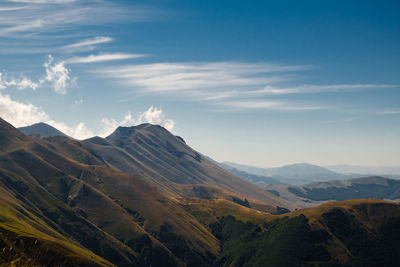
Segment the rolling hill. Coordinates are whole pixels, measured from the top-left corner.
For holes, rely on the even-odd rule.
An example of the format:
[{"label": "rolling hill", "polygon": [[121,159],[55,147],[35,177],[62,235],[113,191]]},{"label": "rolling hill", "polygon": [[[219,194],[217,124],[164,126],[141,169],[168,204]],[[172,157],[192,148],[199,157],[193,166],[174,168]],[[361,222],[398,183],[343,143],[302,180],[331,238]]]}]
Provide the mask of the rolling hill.
[{"label": "rolling hill", "polygon": [[328,203],[320,206],[297,211],[290,214],[266,218],[260,223],[241,220],[234,216],[224,216],[209,225],[212,231],[221,241],[221,252],[216,262],[216,266],[397,266],[400,261],[400,250],[398,245],[400,234],[400,205],[389,202],[363,199],[365,200],[358,200]]},{"label": "rolling hill", "polygon": [[324,182],[317,182],[300,186],[266,186],[265,189],[289,201],[294,202],[301,206],[308,206],[317,204],[328,201],[337,200],[346,200],[368,198],[395,200],[400,199],[400,181],[377,176],[371,176],[373,177],[368,177],[344,180],[336,180]]},{"label": "rolling hill", "polygon": [[[0,265],[33,266],[266,266],[300,266],[305,265],[344,266],[361,266],[367,263],[382,263],[389,266],[399,262],[400,218],[400,205],[393,202],[374,200],[363,200],[328,203],[320,206],[288,213],[288,202],[227,172],[186,145],[181,138],[176,137],[161,127],[147,124],[131,127],[119,128],[106,139],[95,137],[81,142],[64,136],[53,136],[37,138],[26,136],[5,121],[0,119]],[[281,216],[272,213],[286,213]]]}]

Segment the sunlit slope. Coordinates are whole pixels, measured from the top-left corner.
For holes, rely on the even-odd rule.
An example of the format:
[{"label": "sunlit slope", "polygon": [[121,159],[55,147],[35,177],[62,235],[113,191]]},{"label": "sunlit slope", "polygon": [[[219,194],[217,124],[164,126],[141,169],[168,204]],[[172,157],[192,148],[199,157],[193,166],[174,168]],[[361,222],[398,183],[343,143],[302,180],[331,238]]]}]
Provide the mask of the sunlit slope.
[{"label": "sunlit slope", "polygon": [[[190,262],[208,263],[213,260],[219,249],[218,240],[201,224],[189,213],[180,207],[174,200],[164,196],[145,182],[106,164],[82,147],[77,141],[61,138],[53,140],[47,140],[28,139],[21,149],[17,149],[0,155],[0,166],[24,178],[25,181],[46,191],[78,216],[91,223],[109,235],[118,246],[127,250],[127,254],[133,257],[137,254],[140,261],[155,265],[157,261],[164,266],[180,264],[181,261]],[[96,165],[89,165],[78,162],[74,158],[82,160]],[[54,214],[54,220],[58,220],[58,211]],[[69,227],[67,222],[64,227]]]},{"label": "sunlit slope", "polygon": [[[121,148],[129,154],[131,161],[140,166],[145,166],[153,171],[150,176],[157,177],[158,181],[168,180],[178,184],[204,184],[219,187],[222,189],[235,193],[243,197],[263,202],[272,206],[290,207],[290,204],[284,201],[248,182],[242,180],[212,162],[191,148],[180,138],[173,135],[161,126],[146,124],[133,127],[120,127],[105,140],[117,147]],[[91,146],[95,153],[102,154],[104,159],[113,163],[113,155],[108,154],[106,157],[99,147]],[[132,171],[132,167],[121,164],[116,167],[124,171]]]},{"label": "sunlit slope", "polygon": [[[69,222],[69,218],[75,222],[68,227],[73,231],[85,238],[91,237],[98,242],[102,249],[110,249],[113,247],[107,245],[107,236],[89,223],[73,215],[70,210],[46,192],[41,190],[36,191],[27,183],[21,178],[0,168],[0,201],[1,205],[0,220],[0,242],[1,246],[0,255],[0,264],[6,266],[12,263],[18,266],[52,266],[56,265],[75,266],[81,265],[90,266],[115,266],[113,264],[84,247],[72,236],[55,222],[50,219],[51,214],[59,214],[58,220],[63,220],[64,224]],[[36,204],[26,200],[28,199],[33,200]],[[134,257],[132,257],[132,263],[134,263]],[[99,250],[96,252],[100,253],[103,251]],[[125,252],[121,251],[119,253],[123,254]],[[17,192],[23,192],[23,195]]]}]

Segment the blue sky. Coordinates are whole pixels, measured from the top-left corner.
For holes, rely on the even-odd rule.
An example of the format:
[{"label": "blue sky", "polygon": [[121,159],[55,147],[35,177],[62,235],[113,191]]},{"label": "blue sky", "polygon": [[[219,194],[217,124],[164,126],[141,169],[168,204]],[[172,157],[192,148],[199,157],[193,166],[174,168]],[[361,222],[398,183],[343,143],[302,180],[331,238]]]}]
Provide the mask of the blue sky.
[{"label": "blue sky", "polygon": [[23,126],[42,121],[47,122],[79,140],[95,135],[106,136],[119,125],[129,126],[144,122],[159,124],[184,137],[191,146],[219,161],[229,161],[267,167],[302,162],[324,165],[334,164],[375,165],[400,165],[400,30],[400,1],[187,1],[23,0],[5,0],[0,2],[0,116],[16,126]]}]

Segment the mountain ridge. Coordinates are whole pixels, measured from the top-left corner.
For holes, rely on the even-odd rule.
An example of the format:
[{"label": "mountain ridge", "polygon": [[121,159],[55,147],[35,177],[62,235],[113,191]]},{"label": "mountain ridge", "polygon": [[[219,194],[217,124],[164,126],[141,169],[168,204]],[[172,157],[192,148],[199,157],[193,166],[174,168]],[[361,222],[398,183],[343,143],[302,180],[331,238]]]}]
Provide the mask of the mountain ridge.
[{"label": "mountain ridge", "polygon": [[296,185],[309,183],[319,181],[324,181],[343,178],[345,177],[341,174],[335,173],[325,168],[307,163],[298,163],[287,165],[281,167],[269,168],[262,168],[228,162],[223,162],[223,164],[233,167],[251,174],[263,176],[267,176],[284,183],[288,184],[292,184]]},{"label": "mountain ridge", "polygon": [[304,185],[294,186],[296,185],[279,186],[269,185],[265,187],[265,189],[289,201],[298,203],[301,207],[314,206],[323,202],[330,201],[337,201],[366,198],[370,198],[394,200],[400,199],[400,181],[393,179],[377,176],[370,176],[368,177],[355,178],[344,180],[335,180],[323,182],[316,182]]}]

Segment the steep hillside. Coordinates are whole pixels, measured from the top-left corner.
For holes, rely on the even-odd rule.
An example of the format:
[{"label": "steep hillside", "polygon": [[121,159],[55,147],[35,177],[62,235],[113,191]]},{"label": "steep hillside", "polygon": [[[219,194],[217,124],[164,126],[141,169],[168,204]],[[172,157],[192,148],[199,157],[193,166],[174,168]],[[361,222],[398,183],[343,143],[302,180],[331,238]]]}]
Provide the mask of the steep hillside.
[{"label": "steep hillside", "polygon": [[[61,265],[70,266],[76,265],[95,266],[114,266],[114,265],[90,251],[68,236],[62,234],[53,228],[45,216],[34,208],[17,199],[19,195],[14,195],[4,188],[10,189],[9,184],[13,182],[20,187],[24,187],[28,190],[28,186],[15,176],[1,169],[0,194],[1,209],[0,218],[0,265],[5,266],[12,262],[17,266]],[[92,233],[98,235],[95,239],[100,239],[102,233],[93,231]],[[44,196],[41,197],[46,198],[46,192],[41,192]],[[8,180],[8,186],[3,182]],[[84,229],[88,229],[87,225]]]},{"label": "steep hillside", "polygon": [[220,188],[238,195],[242,198],[246,198],[250,201],[261,202],[270,206],[267,210],[274,212],[277,206],[288,208],[293,208],[293,206],[256,186],[239,178],[215,164],[185,144],[181,138],[175,136],[159,125],[143,124],[142,125],[131,127],[120,127],[112,134],[104,140],[98,137],[93,138],[83,141],[82,144],[95,154],[122,171],[136,175],[145,179],[164,192],[174,194],[180,197],[186,197],[179,189],[181,185],[192,185],[203,184]]},{"label": "steep hillside", "polygon": [[[65,157],[69,154],[88,161],[90,153],[73,140],[67,142],[65,138],[60,137],[62,145],[44,140],[26,138],[23,148],[0,154],[1,182],[3,188],[27,205],[30,211],[39,214],[48,222],[53,229],[62,235],[69,236],[78,243],[116,265],[127,266],[146,264],[163,266],[168,265],[179,265],[181,261],[204,264],[213,260],[218,251],[218,241],[194,217],[179,206],[177,202],[160,194],[145,182],[105,164],[89,165],[77,162],[73,157]],[[93,156],[90,162],[102,162]],[[74,154],[74,148],[78,148]]]},{"label": "steep hillside", "polygon": [[25,144],[28,139],[28,137],[23,134],[8,123],[0,118],[0,153],[2,153],[15,149],[19,148]]}]

